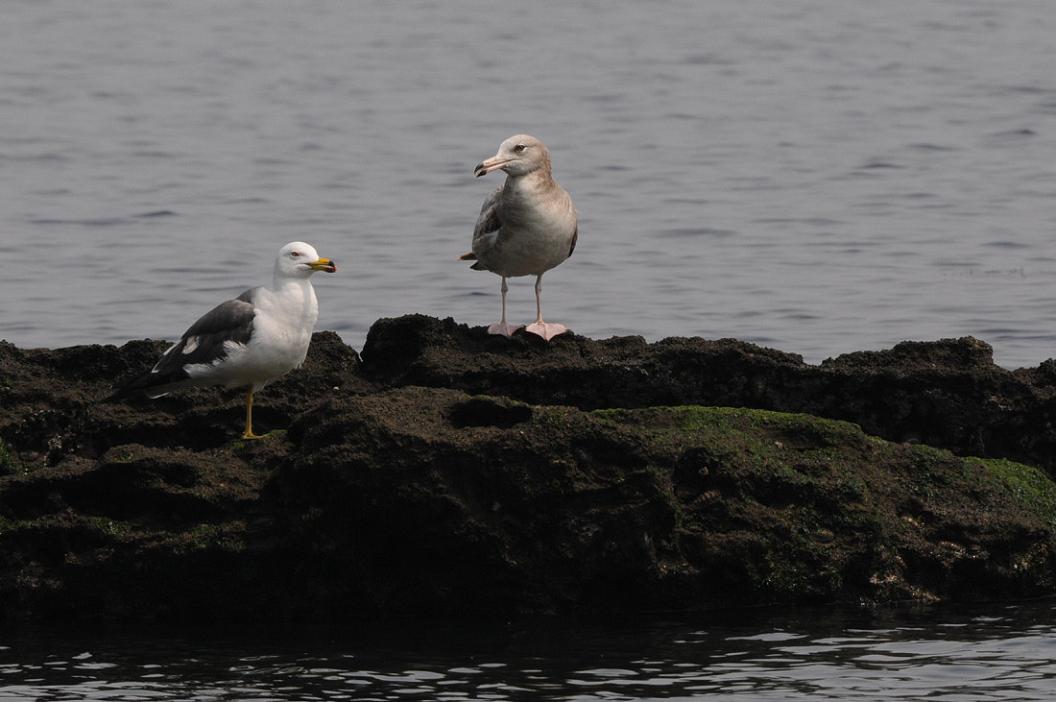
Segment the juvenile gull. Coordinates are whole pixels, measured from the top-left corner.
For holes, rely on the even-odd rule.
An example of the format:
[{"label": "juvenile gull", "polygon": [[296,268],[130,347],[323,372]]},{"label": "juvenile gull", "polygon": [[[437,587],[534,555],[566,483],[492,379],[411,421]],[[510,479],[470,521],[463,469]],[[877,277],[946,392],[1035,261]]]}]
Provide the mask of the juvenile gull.
[{"label": "juvenile gull", "polygon": [[475,175],[479,177],[501,168],[507,175],[506,182],[486,198],[475,226],[471,252],[461,256],[461,260],[475,260],[472,269],[491,271],[501,276],[502,315],[499,322],[488,327],[488,333],[510,336],[521,326],[511,326],[506,320],[507,277],[536,275],[535,291],[538,318],[524,329],[548,340],[568,330],[563,324],[545,322],[542,317],[540,296],[542,275],[568,258],[575,249],[578,233],[577,214],[570,195],[552,178],[550,154],[543,141],[529,135],[521,134],[510,137],[501,144],[496,155],[475,166]]},{"label": "juvenile gull", "polygon": [[320,257],[311,245],[301,242],[292,242],[281,248],[275,262],[272,286],[252,288],[214,308],[199,319],[162,356],[152,370],[132,380],[115,393],[115,398],[143,392],[152,399],[182,388],[201,385],[248,386],[245,400],[246,414],[243,439],[262,438],[252,432],[253,393],[304,362],[318,315],[317,298],[309,278],[316,271],[336,272],[333,260]]}]

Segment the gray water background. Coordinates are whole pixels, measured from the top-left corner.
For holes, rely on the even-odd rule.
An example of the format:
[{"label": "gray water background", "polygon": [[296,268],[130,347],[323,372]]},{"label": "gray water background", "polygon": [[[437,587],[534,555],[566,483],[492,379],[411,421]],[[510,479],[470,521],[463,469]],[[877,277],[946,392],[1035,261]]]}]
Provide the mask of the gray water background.
[{"label": "gray water background", "polygon": [[345,633],[340,637],[211,639],[203,636],[138,638],[78,634],[22,636],[0,633],[0,702],[44,702],[98,700],[117,702],[150,700],[286,702],[344,700],[561,700],[578,702],[668,700],[786,701],[826,699],[853,702],[924,699],[963,702],[1052,700],[1056,692],[1056,628],[1052,601],[964,610],[892,609],[864,610],[816,609],[732,612],[693,622],[663,619],[646,622],[618,619],[602,625],[516,624],[489,629],[412,622]]},{"label": "gray water background", "polygon": [[[375,318],[418,312],[484,325],[498,317],[498,279],[454,260],[467,249],[481,200],[502,178],[473,179],[472,168],[513,132],[532,132],[551,146],[556,177],[573,194],[582,218],[576,255],[544,278],[545,315],[593,338],[613,335],[735,337],[802,354],[810,361],[905,340],[971,335],[987,340],[1004,366],[1034,365],[1056,354],[1056,3],[1043,0],[1004,3],[968,0],[763,2],[754,0],[544,3],[443,2],[4,0],[0,12],[0,338],[28,347],[175,337],[213,305],[269,278],[274,253],[288,240],[307,240],[340,264],[337,276],[316,275],[321,329],[333,329],[357,349]],[[527,322],[535,315],[531,279],[512,281],[511,319]]]},{"label": "gray water background", "polygon": [[[456,3],[4,0],[0,8],[0,337],[27,347],[174,337],[214,303],[268,280],[273,253],[287,240],[305,239],[341,264],[337,276],[317,276],[322,329],[333,329],[358,348],[374,319],[417,311],[481,325],[496,319],[498,279],[460,264],[481,200],[500,178],[473,179],[471,169],[509,134],[528,130],[552,146],[556,177],[573,193],[582,217],[576,256],[546,277],[546,315],[594,338],[613,334],[733,336],[800,353],[810,360],[901,341],[973,334],[991,343],[1005,366],[1033,365],[1055,354],[1056,3],[1040,0],[1005,3],[960,0],[857,2],[840,0],[537,4]],[[544,636],[504,631],[477,636],[433,625],[352,644],[218,643],[157,637],[83,639],[73,632],[25,637],[0,631],[0,700],[687,699],[718,697],[731,700],[1052,699],[1056,671],[1056,618],[1051,605],[992,605],[971,614],[801,611],[713,625],[615,623],[591,630]],[[511,317],[526,322],[534,313],[529,279],[517,279],[511,290]]]}]

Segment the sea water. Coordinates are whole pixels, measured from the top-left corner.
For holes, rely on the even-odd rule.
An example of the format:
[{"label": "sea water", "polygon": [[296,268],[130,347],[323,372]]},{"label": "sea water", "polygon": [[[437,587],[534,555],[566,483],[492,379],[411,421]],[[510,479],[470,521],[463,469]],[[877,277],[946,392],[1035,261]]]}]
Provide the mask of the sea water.
[{"label": "sea water", "polygon": [[[335,330],[358,349],[374,319],[419,312],[481,326],[499,318],[499,279],[455,259],[468,249],[479,206],[502,174],[475,180],[472,168],[512,133],[531,132],[551,146],[555,177],[573,194],[581,218],[575,256],[543,278],[545,316],[593,338],[613,335],[735,337],[801,354],[811,363],[848,351],[887,347],[900,341],[973,335],[994,345],[997,361],[1008,367],[1038,364],[1056,353],[1056,3],[947,0],[904,2],[685,0],[644,3],[312,2],[101,0],[88,3],[12,0],[3,4],[0,39],[0,337],[24,347],[123,342],[138,337],[174,339],[209,307],[269,278],[275,251],[288,240],[306,240],[339,263],[338,275],[316,277],[321,309],[318,328]],[[513,280],[509,315],[518,323],[534,318],[533,279]]]},{"label": "sea water", "polygon": [[1056,619],[1052,601],[965,608],[924,608],[745,610],[688,619],[657,616],[643,618],[615,617],[602,624],[549,620],[495,624],[405,622],[285,636],[207,635],[95,635],[46,632],[0,635],[0,702],[46,702],[93,700],[128,702],[140,700],[274,702],[349,700],[559,700],[572,702],[670,700],[837,700],[841,701],[946,700],[961,702],[1051,700],[1056,693]]}]

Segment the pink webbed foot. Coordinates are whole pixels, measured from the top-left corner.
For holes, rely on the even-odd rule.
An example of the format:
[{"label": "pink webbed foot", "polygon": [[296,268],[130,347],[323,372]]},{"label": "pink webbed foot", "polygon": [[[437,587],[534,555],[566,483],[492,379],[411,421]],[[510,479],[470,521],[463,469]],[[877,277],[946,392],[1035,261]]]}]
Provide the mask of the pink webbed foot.
[{"label": "pink webbed foot", "polygon": [[503,335],[507,337],[512,336],[515,332],[523,327],[523,325],[514,325],[504,322],[498,322],[500,323],[491,324],[487,329],[488,333],[494,335]]},{"label": "pink webbed foot", "polygon": [[548,342],[554,337],[564,333],[568,332],[568,328],[564,325],[557,323],[536,322],[526,326],[524,331],[540,336]]}]

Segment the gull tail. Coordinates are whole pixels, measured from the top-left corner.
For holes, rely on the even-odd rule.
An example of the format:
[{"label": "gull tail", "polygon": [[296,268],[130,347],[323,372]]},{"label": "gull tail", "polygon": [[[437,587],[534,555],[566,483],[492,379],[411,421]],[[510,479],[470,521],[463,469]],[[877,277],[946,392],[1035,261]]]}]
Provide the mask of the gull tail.
[{"label": "gull tail", "polygon": [[151,398],[160,397],[187,384],[188,377],[185,373],[179,374],[161,374],[151,371],[135,377],[116,388],[106,399],[106,401],[116,401],[139,395],[145,395]]}]

